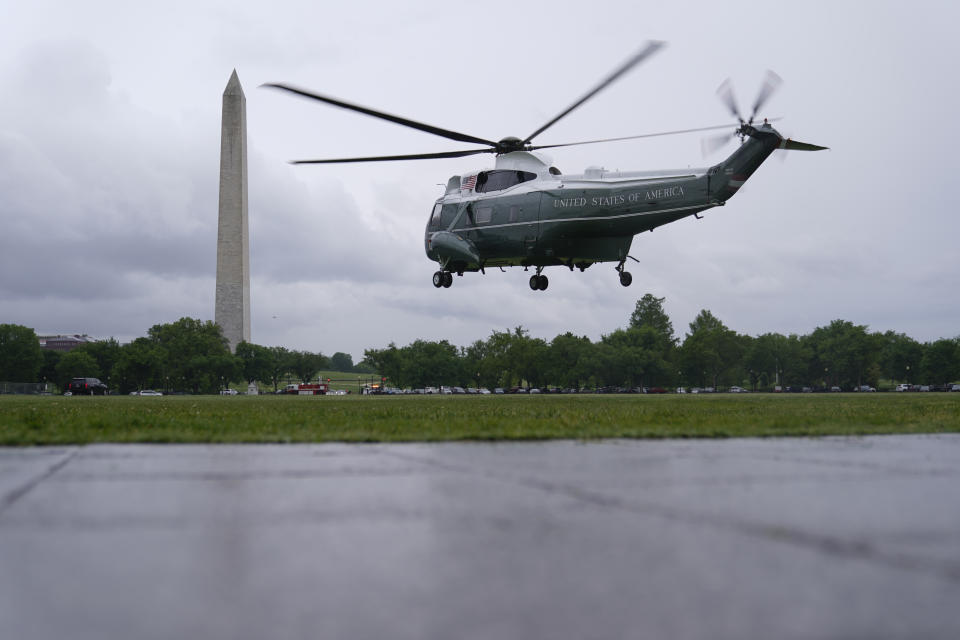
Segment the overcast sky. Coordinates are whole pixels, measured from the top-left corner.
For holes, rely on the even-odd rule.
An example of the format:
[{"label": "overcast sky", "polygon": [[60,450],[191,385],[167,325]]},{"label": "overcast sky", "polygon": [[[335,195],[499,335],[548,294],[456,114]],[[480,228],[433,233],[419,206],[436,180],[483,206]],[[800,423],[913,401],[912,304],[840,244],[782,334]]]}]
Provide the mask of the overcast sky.
[{"label": "overcast sky", "polygon": [[[596,339],[626,324],[636,301],[646,292],[662,297],[679,336],[702,308],[742,333],[806,333],[839,317],[881,331],[894,328],[923,341],[960,335],[960,225],[957,198],[959,4],[950,1],[773,3],[741,2],[482,2],[166,1],[162,3],[33,0],[0,3],[0,322],[28,325],[40,333],[81,333],[127,341],[183,316],[213,320],[221,95],[235,67],[248,99],[252,341],[362,358],[363,349],[435,338],[462,345],[520,324],[545,340],[567,330]],[[291,166],[290,159],[441,151],[465,148],[460,144],[260,87],[263,82],[288,82],[370,107],[489,139],[527,135],[569,105],[649,39],[666,40],[667,47],[537,139],[544,144],[721,124],[731,120],[714,91],[729,76],[746,111],[768,67],[785,81],[765,110],[785,135],[832,148],[818,153],[776,152],[726,206],[634,238],[631,288],[620,287],[612,264],[595,265],[583,273],[549,268],[550,290],[533,293],[521,268],[456,277],[452,289],[434,289],[422,242],[425,221],[448,176],[492,165],[492,157],[350,166]],[[735,142],[705,160],[696,135],[552,150],[552,161],[567,174],[595,164],[611,169],[664,169],[712,165],[735,148]]]}]

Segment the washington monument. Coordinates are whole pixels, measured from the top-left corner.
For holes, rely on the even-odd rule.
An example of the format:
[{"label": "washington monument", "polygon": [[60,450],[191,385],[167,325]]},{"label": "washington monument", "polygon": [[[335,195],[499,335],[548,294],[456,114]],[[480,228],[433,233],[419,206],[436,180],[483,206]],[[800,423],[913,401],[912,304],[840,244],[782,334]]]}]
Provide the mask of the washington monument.
[{"label": "washington monument", "polygon": [[219,212],[215,312],[215,322],[228,340],[231,351],[235,351],[239,341],[250,341],[250,274],[249,267],[247,142],[245,96],[234,69],[223,94],[222,107],[221,155],[219,193]]}]

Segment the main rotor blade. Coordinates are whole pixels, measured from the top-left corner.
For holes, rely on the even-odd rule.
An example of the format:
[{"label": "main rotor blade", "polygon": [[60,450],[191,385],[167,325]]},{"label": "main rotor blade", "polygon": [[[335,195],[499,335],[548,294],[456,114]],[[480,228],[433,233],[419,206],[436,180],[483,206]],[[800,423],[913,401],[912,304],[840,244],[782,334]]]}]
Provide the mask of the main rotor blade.
[{"label": "main rotor blade", "polygon": [[719,149],[727,145],[736,135],[736,131],[730,133],[707,137],[701,140],[701,148],[702,154],[705,158],[711,155]]},{"label": "main rotor blade", "polygon": [[476,149],[470,150],[445,152],[401,155],[331,159],[298,160],[290,162],[293,164],[324,164],[347,163],[374,162],[430,159],[451,158],[456,158],[485,153],[494,153],[496,149]]},{"label": "main rotor blade", "polygon": [[262,86],[284,90],[304,97],[316,100],[345,109],[354,111],[377,118],[390,121],[398,124],[442,137],[462,142],[480,144],[495,147],[497,143],[465,134],[414,121],[409,119],[378,111],[325,96],[292,86],[279,83],[267,83]]},{"label": "main rotor blade", "polygon": [[766,76],[753,106],[749,122],[752,122],[759,110],[782,83],[780,76],[771,70],[767,70]]},{"label": "main rotor blade", "polygon": [[716,91],[718,97],[723,102],[734,117],[740,122],[744,122],[739,110],[734,94],[730,78],[723,81]]},{"label": "main rotor blade", "polygon": [[611,138],[560,144],[532,146],[528,149],[532,150],[547,149],[552,148],[574,146],[592,144],[617,141],[656,137],[681,134],[731,128],[734,125],[728,124],[664,132],[653,133],[630,136]]},{"label": "main rotor blade", "polygon": [[525,138],[523,142],[527,143],[584,103],[628,71],[663,47],[667,43],[659,41],[651,41],[644,47],[600,83],[594,88],[558,115],[534,132]]}]

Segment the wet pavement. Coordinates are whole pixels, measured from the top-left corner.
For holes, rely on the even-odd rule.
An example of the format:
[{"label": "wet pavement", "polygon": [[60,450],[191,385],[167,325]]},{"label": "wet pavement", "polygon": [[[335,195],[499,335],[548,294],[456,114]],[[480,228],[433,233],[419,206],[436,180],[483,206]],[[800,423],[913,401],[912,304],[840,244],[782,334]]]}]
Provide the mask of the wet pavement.
[{"label": "wet pavement", "polygon": [[7,638],[579,638],[960,638],[960,434],[939,436],[757,440],[561,442],[497,444],[154,446],[101,445],[71,448],[0,449],[0,637]]}]

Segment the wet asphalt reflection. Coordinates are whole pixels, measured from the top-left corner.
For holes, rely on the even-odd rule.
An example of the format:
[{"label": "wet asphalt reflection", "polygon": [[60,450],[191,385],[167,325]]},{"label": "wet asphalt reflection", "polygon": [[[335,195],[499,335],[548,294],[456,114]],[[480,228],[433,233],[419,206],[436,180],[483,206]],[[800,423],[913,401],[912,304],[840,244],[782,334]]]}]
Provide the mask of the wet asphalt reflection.
[{"label": "wet asphalt reflection", "polygon": [[96,446],[0,450],[0,637],[7,638],[713,638],[960,637],[960,435],[803,439],[358,445]]}]

